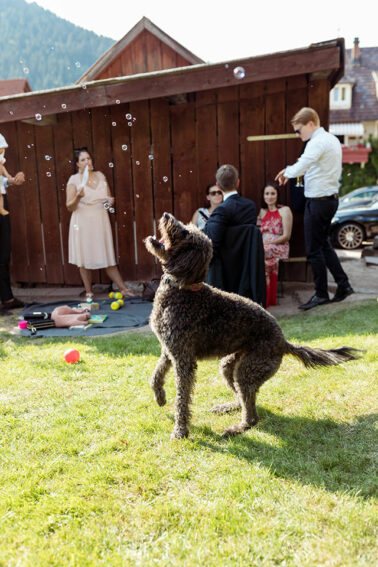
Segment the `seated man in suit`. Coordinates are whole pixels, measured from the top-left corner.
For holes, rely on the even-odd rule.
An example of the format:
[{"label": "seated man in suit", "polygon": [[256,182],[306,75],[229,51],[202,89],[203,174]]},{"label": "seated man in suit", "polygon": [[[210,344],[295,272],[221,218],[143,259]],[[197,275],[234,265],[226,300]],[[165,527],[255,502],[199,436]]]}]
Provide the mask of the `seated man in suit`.
[{"label": "seated man in suit", "polygon": [[240,181],[238,171],[235,167],[229,164],[224,164],[216,171],[216,185],[222,190],[224,197],[223,202],[213,211],[206,224],[204,230],[208,237],[212,240],[213,248],[213,261],[218,258],[227,228],[234,226],[249,224],[256,225],[257,219],[257,208],[253,201],[239,195],[238,190]]},{"label": "seated man in suit", "polygon": [[213,243],[213,257],[209,269],[207,283],[224,290],[237,293],[250,298],[264,306],[266,298],[264,263],[264,252],[260,230],[256,228],[257,214],[257,209],[254,202],[239,195],[237,190],[239,186],[239,177],[237,169],[231,165],[227,164],[221,166],[216,173],[216,185],[223,191],[224,201],[213,212],[206,223],[204,230]]}]

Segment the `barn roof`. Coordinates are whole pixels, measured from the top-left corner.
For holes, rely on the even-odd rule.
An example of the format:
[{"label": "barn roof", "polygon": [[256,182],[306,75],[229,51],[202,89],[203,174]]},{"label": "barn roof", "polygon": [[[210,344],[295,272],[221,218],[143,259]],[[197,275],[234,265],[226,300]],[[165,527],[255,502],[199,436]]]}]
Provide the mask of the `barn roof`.
[{"label": "barn roof", "polygon": [[[327,78],[332,88],[344,73],[344,39],[336,39],[310,45],[305,48],[212,64],[205,63],[172,69],[95,81],[79,85],[73,85],[51,90],[33,92],[0,98],[0,123],[19,120],[32,119],[39,113],[43,118],[36,123],[43,125],[46,116],[80,109],[107,106],[119,103],[162,97],[170,97],[187,93],[301,75],[305,74],[312,80]],[[235,66],[242,66],[246,74],[242,80],[236,77],[233,72]]]},{"label": "barn roof", "polygon": [[126,35],[106,51],[78,80],[77,83],[92,81],[100,78],[102,72],[121,56],[122,52],[132,44],[140,34],[146,31],[154,36],[161,42],[167,46],[190,64],[194,64],[205,63],[202,59],[198,57],[184,47],[172,38],[147,18],[143,17]]}]

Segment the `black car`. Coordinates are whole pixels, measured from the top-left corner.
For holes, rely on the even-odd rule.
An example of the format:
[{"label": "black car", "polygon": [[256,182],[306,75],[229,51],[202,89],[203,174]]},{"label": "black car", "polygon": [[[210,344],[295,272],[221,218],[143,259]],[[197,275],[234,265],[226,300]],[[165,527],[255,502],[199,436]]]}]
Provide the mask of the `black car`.
[{"label": "black car", "polygon": [[335,246],[351,250],[360,247],[365,240],[374,238],[375,235],[378,235],[378,197],[375,197],[373,201],[369,204],[364,206],[349,207],[344,209],[338,209],[332,220],[331,229],[331,238],[334,245]]}]

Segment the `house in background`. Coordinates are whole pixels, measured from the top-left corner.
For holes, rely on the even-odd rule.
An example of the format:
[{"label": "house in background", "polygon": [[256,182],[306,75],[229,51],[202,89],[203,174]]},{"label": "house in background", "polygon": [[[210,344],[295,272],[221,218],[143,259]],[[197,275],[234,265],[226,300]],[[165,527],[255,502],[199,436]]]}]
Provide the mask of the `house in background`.
[{"label": "house in background", "polygon": [[21,78],[13,79],[0,80],[0,97],[14,95],[20,93],[24,93],[32,91],[31,87],[27,79]]},{"label": "house in background", "polygon": [[359,48],[359,39],[355,37],[353,48],[346,51],[345,70],[344,75],[330,92],[330,132],[337,136],[343,145],[343,163],[359,163],[363,165],[367,162],[370,149],[366,143],[371,135],[378,139],[378,47]]}]

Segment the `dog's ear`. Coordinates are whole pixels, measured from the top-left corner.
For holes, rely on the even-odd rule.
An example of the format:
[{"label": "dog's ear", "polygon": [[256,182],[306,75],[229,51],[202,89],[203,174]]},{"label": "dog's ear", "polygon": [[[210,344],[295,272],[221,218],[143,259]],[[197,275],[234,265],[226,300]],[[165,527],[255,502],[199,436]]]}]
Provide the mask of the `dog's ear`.
[{"label": "dog's ear", "polygon": [[178,284],[185,285],[200,282],[205,280],[208,268],[212,255],[212,247],[204,246],[204,242],[196,242],[191,239],[187,239],[182,241],[178,244],[170,249],[165,262],[164,263],[165,271],[173,276],[176,280]]}]

